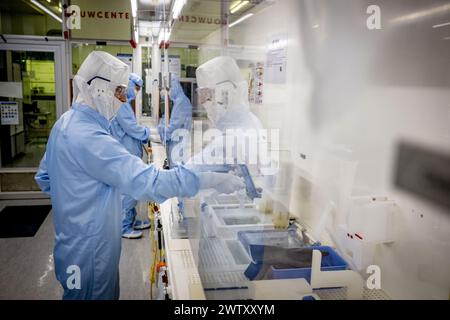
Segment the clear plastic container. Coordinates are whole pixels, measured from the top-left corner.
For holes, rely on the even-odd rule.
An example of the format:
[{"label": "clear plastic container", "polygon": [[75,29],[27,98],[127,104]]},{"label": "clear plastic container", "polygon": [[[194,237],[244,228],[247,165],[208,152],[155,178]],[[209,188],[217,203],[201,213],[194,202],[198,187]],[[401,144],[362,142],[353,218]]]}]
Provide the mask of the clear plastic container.
[{"label": "clear plastic container", "polygon": [[288,230],[264,230],[242,231],[238,232],[238,238],[241,243],[246,251],[250,256],[251,252],[251,246],[260,245],[264,245],[275,246],[285,248],[297,248],[302,247],[308,245],[303,242],[297,234],[295,229]]},{"label": "clear plastic container", "polygon": [[237,232],[241,231],[252,230],[274,229],[274,226],[271,220],[271,217],[258,211],[255,207],[244,207],[230,208],[213,206],[209,206],[209,213],[211,218],[210,223],[212,223],[212,227],[214,234],[216,237],[237,239]]},{"label": "clear plastic container", "polygon": [[213,194],[203,198],[204,202],[210,205],[234,206],[240,206],[243,202],[244,206],[254,206],[254,204],[251,199],[247,197],[243,198],[238,194]]}]

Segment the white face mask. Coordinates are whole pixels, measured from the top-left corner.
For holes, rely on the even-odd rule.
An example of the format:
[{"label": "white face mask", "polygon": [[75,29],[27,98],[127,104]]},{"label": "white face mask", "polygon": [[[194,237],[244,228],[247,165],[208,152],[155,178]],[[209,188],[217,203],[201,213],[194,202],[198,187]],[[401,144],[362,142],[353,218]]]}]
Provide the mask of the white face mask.
[{"label": "white face mask", "polygon": [[114,110],[114,100],[119,100],[114,97],[113,92],[109,88],[107,82],[101,82],[89,87],[89,89],[92,99],[93,107],[103,116],[109,121],[113,119],[116,114],[118,110]]},{"label": "white face mask", "polygon": [[222,106],[215,103],[211,101],[206,101],[203,105],[207,113],[207,116],[214,126],[217,126],[218,121],[225,115],[226,111],[226,109]]},{"label": "white face mask", "polygon": [[120,108],[124,103],[115,97],[114,96],[112,107],[113,116],[110,121],[116,116]]}]

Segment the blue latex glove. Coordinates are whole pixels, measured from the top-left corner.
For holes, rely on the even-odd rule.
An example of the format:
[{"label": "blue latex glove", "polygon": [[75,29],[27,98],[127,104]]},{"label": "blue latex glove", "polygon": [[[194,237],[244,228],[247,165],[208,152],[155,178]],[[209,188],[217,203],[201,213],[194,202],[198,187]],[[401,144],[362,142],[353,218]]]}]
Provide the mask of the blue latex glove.
[{"label": "blue latex glove", "polygon": [[222,193],[229,194],[234,192],[239,191],[245,188],[245,184],[242,178],[229,173],[205,172],[198,172],[197,175],[199,178],[200,185],[200,189],[215,189],[217,192]]}]

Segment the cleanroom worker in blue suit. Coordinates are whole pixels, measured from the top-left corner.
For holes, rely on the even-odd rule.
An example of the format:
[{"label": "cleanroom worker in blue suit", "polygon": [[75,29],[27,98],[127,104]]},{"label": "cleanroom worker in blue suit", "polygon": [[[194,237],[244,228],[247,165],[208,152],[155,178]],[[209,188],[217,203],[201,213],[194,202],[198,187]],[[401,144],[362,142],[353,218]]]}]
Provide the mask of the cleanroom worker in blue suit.
[{"label": "cleanroom worker in blue suit", "polygon": [[[174,137],[173,135],[176,129],[184,129],[190,134],[192,122],[192,105],[188,98],[184,93],[177,76],[173,75],[171,79],[171,87],[169,92],[169,96],[173,103],[173,107],[171,112],[168,126],[165,125],[165,115],[163,114],[158,126],[158,132],[163,143],[166,147],[169,166],[172,166],[176,163],[183,162],[178,160],[188,157],[188,154],[172,155],[172,151],[177,143],[186,143],[183,136]],[[178,148],[179,150],[183,150],[183,148]]]},{"label": "cleanroom worker in blue suit", "polygon": [[119,261],[121,249],[121,194],[127,194],[138,200],[152,200],[160,203],[172,197],[192,197],[201,189],[213,188],[220,192],[230,183],[236,186],[236,181],[233,176],[227,176],[227,181],[213,179],[206,173],[196,173],[180,165],[169,170],[159,170],[153,165],[147,165],[139,158],[129,153],[123,145],[110,135],[109,129],[111,121],[126,98],[126,90],[129,74],[127,65],[106,52],[94,51],[85,59],[73,81],[73,103],[71,109],[62,115],[52,129],[43,158],[35,178],[41,189],[51,197],[55,235],[54,258],[56,277],[64,289],[63,299],[119,299]]},{"label": "cleanroom worker in blue suit", "polygon": [[[131,73],[129,77],[127,92],[127,100],[119,109],[118,113],[111,123],[111,134],[132,154],[142,159],[144,145],[148,142],[150,134],[149,128],[139,125],[136,120],[135,114],[131,106],[131,102],[136,99],[136,93],[143,85],[143,81],[138,75]],[[136,208],[137,200],[128,195],[123,195],[122,204],[122,237],[132,239],[136,239],[142,237],[142,232],[138,230],[146,229],[150,227],[149,221],[145,220],[144,221],[136,219],[137,213]]]}]

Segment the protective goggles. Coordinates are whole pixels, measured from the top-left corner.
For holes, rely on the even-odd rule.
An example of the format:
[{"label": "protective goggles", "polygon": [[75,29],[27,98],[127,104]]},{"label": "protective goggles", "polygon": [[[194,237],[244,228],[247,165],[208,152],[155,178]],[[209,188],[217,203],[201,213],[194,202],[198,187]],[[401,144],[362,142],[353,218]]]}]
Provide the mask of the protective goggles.
[{"label": "protective goggles", "polygon": [[128,85],[123,84],[119,84],[119,85],[112,83],[111,80],[108,79],[100,76],[96,76],[87,81],[88,86],[89,85],[91,85],[92,81],[97,80],[95,79],[102,80],[108,82],[110,88],[114,90],[115,94],[116,95],[120,95],[125,94],[126,96],[127,86]]}]

